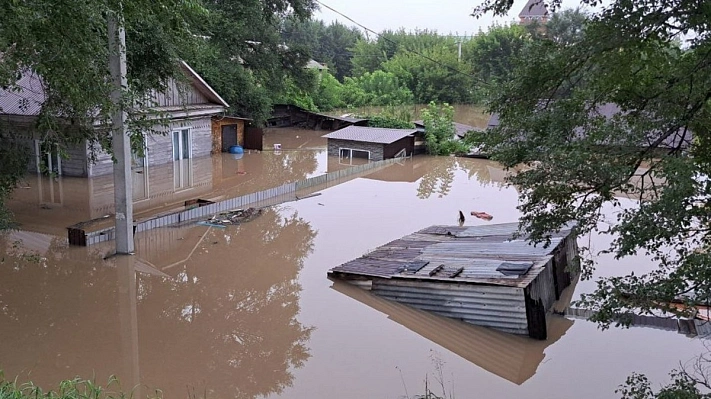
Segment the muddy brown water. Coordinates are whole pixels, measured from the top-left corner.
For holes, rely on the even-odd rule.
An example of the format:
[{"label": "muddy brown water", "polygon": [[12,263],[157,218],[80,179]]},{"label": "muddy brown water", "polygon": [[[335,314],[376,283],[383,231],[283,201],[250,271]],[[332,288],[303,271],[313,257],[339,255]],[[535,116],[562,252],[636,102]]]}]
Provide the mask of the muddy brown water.
[{"label": "muddy brown water", "polygon": [[[111,243],[87,248],[67,247],[64,238],[33,231],[15,231],[2,239],[4,256],[0,265],[0,367],[7,377],[21,376],[47,388],[76,375],[95,378],[100,384],[116,373],[125,389],[135,388],[139,397],[161,389],[165,398],[188,397],[381,398],[399,398],[424,394],[425,380],[436,394],[463,398],[614,398],[616,389],[632,371],[646,373],[655,384],[666,381],[668,371],[704,351],[703,341],[672,332],[643,328],[601,330],[584,320],[555,319],[549,341],[536,341],[444,319],[373,297],[364,291],[325,278],[328,269],[359,256],[380,245],[432,224],[455,224],[459,211],[481,210],[495,216],[491,222],[467,217],[468,226],[516,221],[518,192],[502,185],[504,173],[494,162],[468,159],[416,157],[409,161],[327,189],[319,196],[275,206],[251,222],[222,229],[197,226],[159,229],[136,236],[136,256],[103,259],[111,250]],[[269,167],[244,170],[270,183],[321,172],[338,165],[316,150],[305,150],[316,134],[289,138],[273,131],[273,139],[303,150],[261,154],[286,169],[281,178]],[[598,276],[652,268],[652,262],[640,256],[617,261],[601,256]],[[287,154],[311,153],[302,169],[287,161]],[[580,281],[575,294],[594,289],[594,281]],[[590,241],[600,250],[607,241],[595,235]],[[231,194],[227,183],[215,187]],[[227,171],[219,157],[220,171]]]}]

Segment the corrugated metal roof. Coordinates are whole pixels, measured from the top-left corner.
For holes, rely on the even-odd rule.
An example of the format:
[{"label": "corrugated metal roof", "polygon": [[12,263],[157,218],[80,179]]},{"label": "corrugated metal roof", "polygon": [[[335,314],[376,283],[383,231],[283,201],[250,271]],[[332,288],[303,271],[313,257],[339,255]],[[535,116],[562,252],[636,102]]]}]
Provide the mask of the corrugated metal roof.
[{"label": "corrugated metal roof", "polygon": [[543,0],[528,0],[528,1],[520,13],[518,17],[539,17],[548,15],[548,10]]},{"label": "corrugated metal roof", "polygon": [[[570,228],[553,235],[549,247],[531,245],[525,240],[511,240],[511,237],[518,227],[517,223],[476,226],[470,227],[448,226],[432,226],[384,245],[364,256],[334,268],[331,271],[337,274],[350,274],[383,278],[442,280],[488,284],[515,287],[525,287],[542,272],[557,250],[565,251],[561,244],[566,237],[570,235]],[[509,273],[505,274],[498,270],[506,262],[521,265],[526,272],[519,275]]]},{"label": "corrugated metal roof", "polygon": [[385,144],[389,144],[392,143],[417,132],[417,129],[392,129],[354,126],[350,126],[343,129],[338,130],[322,136],[322,137],[330,139],[336,139]]},{"label": "corrugated metal roof", "polygon": [[30,116],[38,115],[46,98],[41,79],[36,73],[25,72],[12,88],[6,89],[0,89],[0,113],[4,114]]}]

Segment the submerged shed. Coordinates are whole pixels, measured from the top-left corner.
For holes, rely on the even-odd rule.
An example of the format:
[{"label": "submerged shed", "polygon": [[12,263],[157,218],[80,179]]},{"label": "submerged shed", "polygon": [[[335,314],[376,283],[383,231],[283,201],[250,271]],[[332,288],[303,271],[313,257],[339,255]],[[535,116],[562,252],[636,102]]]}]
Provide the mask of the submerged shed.
[{"label": "submerged shed", "polygon": [[344,279],[370,290],[377,295],[444,316],[514,334],[526,335],[538,339],[547,339],[547,323],[554,303],[577,276],[576,268],[572,267],[577,253],[577,243],[570,230],[564,230],[553,236],[549,247],[531,245],[524,239],[510,239],[517,228],[517,223],[469,227],[447,226],[432,226],[384,245],[364,256],[331,269],[328,274],[335,278]]},{"label": "submerged shed", "polygon": [[415,139],[416,129],[395,129],[354,126],[350,126],[321,136],[328,139],[328,155],[343,158],[363,158],[375,161],[392,158],[402,155],[407,156],[413,154],[415,147]]}]

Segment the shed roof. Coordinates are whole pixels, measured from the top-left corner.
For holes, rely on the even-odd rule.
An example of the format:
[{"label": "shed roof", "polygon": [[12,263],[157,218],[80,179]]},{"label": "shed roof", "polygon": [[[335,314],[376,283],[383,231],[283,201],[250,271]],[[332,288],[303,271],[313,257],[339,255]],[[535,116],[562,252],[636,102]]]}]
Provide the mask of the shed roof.
[{"label": "shed roof", "polygon": [[330,273],[338,275],[351,274],[371,277],[441,281],[456,281],[462,283],[487,284],[523,288],[532,282],[543,270],[558,246],[571,232],[570,228],[563,230],[552,237],[550,246],[545,248],[541,245],[534,246],[524,239],[511,240],[512,235],[518,230],[518,222],[504,224],[462,227],[454,226],[432,226],[384,245],[364,256],[331,269]]},{"label": "shed roof", "polygon": [[548,15],[548,10],[543,0],[528,0],[528,1],[520,13],[518,17],[539,17]]},{"label": "shed roof", "polygon": [[355,126],[350,126],[321,136],[328,139],[336,139],[385,144],[390,144],[410,135],[417,133],[417,129],[397,129],[379,128]]},{"label": "shed roof", "polygon": [[[477,127],[456,122],[453,123],[455,130],[455,134],[459,137],[464,137],[467,132],[472,131],[482,131],[482,129]],[[417,120],[413,122],[416,127],[424,128],[424,120]]]}]

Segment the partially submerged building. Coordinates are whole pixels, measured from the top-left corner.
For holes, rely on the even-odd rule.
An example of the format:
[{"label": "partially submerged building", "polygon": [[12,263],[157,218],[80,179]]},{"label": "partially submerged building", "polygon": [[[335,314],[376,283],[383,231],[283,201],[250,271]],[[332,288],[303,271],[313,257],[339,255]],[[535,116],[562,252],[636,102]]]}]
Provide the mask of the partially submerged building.
[{"label": "partially submerged building", "polygon": [[417,129],[395,129],[355,126],[350,126],[322,136],[328,139],[328,155],[341,158],[362,158],[375,161],[403,156],[411,156],[415,150],[415,136],[418,132]]},{"label": "partially submerged building", "polygon": [[561,299],[563,291],[577,279],[575,260],[577,255],[577,242],[570,230],[563,230],[553,236],[549,247],[531,245],[524,239],[510,239],[517,229],[518,223],[469,227],[449,226],[432,226],[384,245],[361,257],[331,269],[329,275],[369,289],[373,294],[423,310],[469,323],[538,339],[547,339],[549,322],[555,301]]},{"label": "partially submerged building", "polygon": [[[174,163],[182,172],[190,169],[189,160],[203,156],[209,156],[214,149],[211,117],[224,114],[229,105],[186,63],[181,61],[180,65],[186,77],[186,83],[170,80],[165,90],[151,93],[152,106],[141,110],[147,117],[156,119],[154,130],[163,133],[146,135],[143,154],[134,153],[132,167],[134,173],[144,174],[149,166]],[[16,136],[25,139],[33,152],[29,171],[38,173],[46,169],[60,175],[86,177],[107,175],[113,173],[114,164],[111,155],[86,140],[63,148],[68,157],[62,159],[56,149],[46,147],[42,141],[45,132],[35,131],[34,124],[46,99],[42,77],[32,72],[27,72],[18,81],[13,90],[0,90],[0,116],[9,128],[15,130]],[[96,124],[93,128],[106,131],[106,126]]]}]

